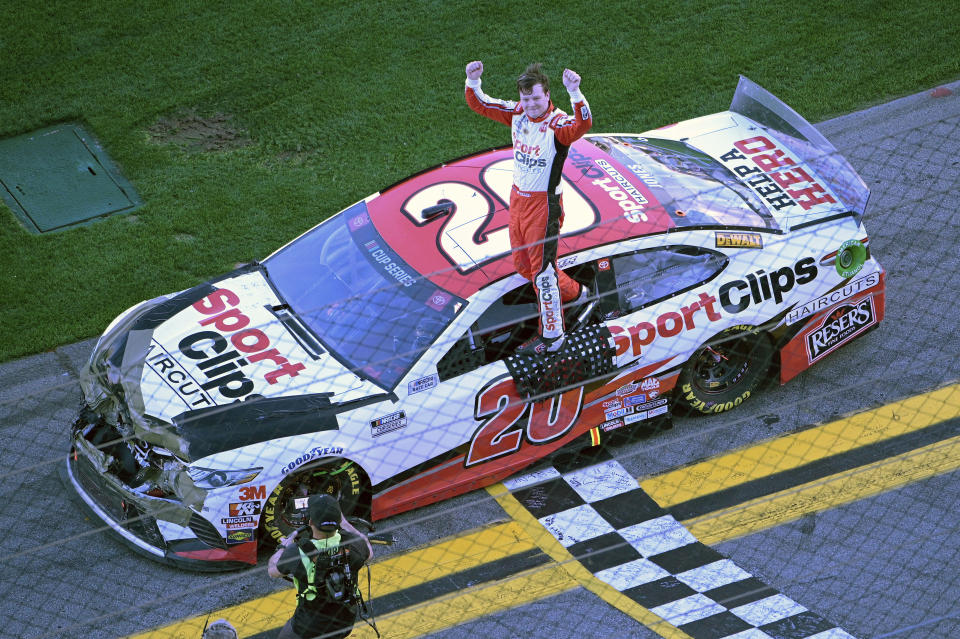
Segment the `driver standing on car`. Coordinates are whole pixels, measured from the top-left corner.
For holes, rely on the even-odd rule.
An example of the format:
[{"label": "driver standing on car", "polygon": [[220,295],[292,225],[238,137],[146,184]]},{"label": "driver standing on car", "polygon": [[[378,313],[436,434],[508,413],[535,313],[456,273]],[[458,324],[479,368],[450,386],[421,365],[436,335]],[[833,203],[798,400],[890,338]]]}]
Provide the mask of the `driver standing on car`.
[{"label": "driver standing on car", "polygon": [[509,233],[515,267],[520,274],[531,281],[537,294],[539,313],[539,334],[519,347],[518,352],[540,353],[558,350],[564,341],[564,323],[561,305],[574,300],[579,304],[586,301],[590,291],[557,268],[558,235],[563,220],[560,177],[569,146],[592,127],[592,118],[589,107],[580,89],[580,76],[569,68],[563,71],[563,82],[570,96],[574,115],[570,116],[554,106],[550,99],[549,80],[539,63],[530,64],[517,81],[519,101],[498,100],[488,96],[481,91],[482,61],[473,61],[466,65],[466,101],[472,110],[493,120],[511,126],[514,152],[513,186],[511,190]]},{"label": "driver standing on car", "polygon": [[[277,635],[278,639],[306,639],[322,636],[326,638],[339,639],[350,634],[358,615],[358,606],[352,595],[356,590],[359,571],[373,553],[368,539],[346,520],[336,499],[326,494],[310,496],[308,503],[309,531],[299,538],[296,532],[285,538],[280,547],[270,558],[268,564],[268,575],[277,578],[289,575],[297,588],[297,606],[293,616]],[[324,575],[324,558],[345,552],[350,571],[349,580],[343,591],[350,594],[337,600],[330,594]]]}]

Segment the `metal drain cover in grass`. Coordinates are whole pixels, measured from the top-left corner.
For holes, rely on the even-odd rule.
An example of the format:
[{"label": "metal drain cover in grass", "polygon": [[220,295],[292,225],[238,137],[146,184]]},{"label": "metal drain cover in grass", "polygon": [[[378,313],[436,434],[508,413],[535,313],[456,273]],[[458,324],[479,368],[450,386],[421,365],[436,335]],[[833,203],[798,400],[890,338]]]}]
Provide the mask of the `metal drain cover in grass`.
[{"label": "metal drain cover in grass", "polygon": [[0,194],[26,228],[33,233],[51,232],[90,222],[113,214],[130,212],[143,204],[132,187],[120,174],[106,153],[92,136],[79,124],[62,124],[0,141]]}]

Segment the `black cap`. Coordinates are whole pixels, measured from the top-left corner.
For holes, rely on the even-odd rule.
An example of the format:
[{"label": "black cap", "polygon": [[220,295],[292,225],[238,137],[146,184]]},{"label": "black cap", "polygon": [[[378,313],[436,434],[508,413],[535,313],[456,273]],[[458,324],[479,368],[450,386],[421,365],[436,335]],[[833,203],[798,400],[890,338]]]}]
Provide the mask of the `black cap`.
[{"label": "black cap", "polygon": [[329,532],[339,529],[342,514],[339,504],[336,499],[329,495],[323,494],[319,495],[310,495],[308,503],[308,512],[311,523],[321,530]]}]

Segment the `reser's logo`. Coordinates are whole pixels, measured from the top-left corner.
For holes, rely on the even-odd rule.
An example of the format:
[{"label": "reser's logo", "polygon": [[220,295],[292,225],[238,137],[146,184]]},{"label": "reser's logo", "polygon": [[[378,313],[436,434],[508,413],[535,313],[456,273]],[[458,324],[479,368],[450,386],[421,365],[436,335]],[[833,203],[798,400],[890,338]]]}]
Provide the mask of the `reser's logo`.
[{"label": "reser's logo", "polygon": [[806,337],[808,355],[811,363],[822,357],[844,342],[851,338],[875,323],[875,316],[872,297],[868,297],[854,304],[845,304],[830,314],[819,327]]},{"label": "reser's logo", "polygon": [[184,337],[177,346],[183,355],[197,362],[197,366],[208,380],[200,386],[205,390],[215,389],[224,396],[233,399],[238,399],[248,395],[254,390],[254,383],[242,369],[258,362],[272,362],[277,368],[264,374],[264,379],[270,384],[275,384],[283,375],[295,377],[305,368],[304,364],[291,362],[275,348],[271,348],[270,338],[262,331],[249,326],[251,320],[236,307],[240,301],[239,297],[227,288],[217,290],[194,303],[192,307],[201,314],[209,316],[199,320],[199,325],[217,330],[203,330]]}]

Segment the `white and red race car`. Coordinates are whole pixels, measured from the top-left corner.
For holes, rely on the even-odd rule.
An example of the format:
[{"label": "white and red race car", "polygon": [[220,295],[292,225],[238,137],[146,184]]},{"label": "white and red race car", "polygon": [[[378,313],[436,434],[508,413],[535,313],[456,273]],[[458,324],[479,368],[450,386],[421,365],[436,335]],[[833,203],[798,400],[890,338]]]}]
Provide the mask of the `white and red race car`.
[{"label": "white and red race car", "polygon": [[265,259],[195,288],[142,303],[117,318],[98,341],[82,381],[85,402],[75,424],[66,475],[87,506],[130,544],[156,558],[198,569],[230,569],[257,562],[258,544],[272,544],[304,523],[301,497],[320,491],[337,496],[347,513],[375,520],[491,484],[576,441],[596,444],[609,432],[645,428],[676,410],[717,414],[742,404],[771,375],[783,383],[881,322],[884,312],[884,269],[871,257],[862,218],[869,192],[855,171],[811,125],[771,94],[742,77],[730,110],[640,134],[589,135],[570,147],[563,174],[565,219],[559,242],[559,267],[593,291],[587,303],[566,310],[569,337],[558,354],[517,355],[515,349],[536,330],[537,311],[530,283],[513,271],[507,228],[513,154],[509,147],[478,153],[417,174],[334,215]]}]

